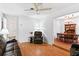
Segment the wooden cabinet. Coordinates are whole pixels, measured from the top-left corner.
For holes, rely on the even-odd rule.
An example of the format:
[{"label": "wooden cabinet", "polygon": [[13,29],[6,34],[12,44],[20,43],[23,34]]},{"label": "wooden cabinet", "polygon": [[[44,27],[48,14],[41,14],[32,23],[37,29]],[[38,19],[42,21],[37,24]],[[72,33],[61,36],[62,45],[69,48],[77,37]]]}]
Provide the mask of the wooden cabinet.
[{"label": "wooden cabinet", "polygon": [[76,24],[65,24],[65,29],[64,33],[66,33],[75,34]]},{"label": "wooden cabinet", "polygon": [[76,30],[76,24],[65,24],[65,28],[64,33],[57,33],[57,37],[58,39],[63,41],[66,42],[77,42],[78,38],[78,34],[77,36],[76,32],[75,28]]}]

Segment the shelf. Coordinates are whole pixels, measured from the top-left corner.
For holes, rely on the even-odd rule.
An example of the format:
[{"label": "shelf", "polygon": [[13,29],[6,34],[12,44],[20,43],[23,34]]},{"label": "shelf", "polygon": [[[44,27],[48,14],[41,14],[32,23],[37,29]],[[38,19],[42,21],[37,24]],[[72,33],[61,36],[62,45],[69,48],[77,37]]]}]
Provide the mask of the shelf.
[{"label": "shelf", "polygon": [[65,33],[75,33],[76,24],[65,24]]}]

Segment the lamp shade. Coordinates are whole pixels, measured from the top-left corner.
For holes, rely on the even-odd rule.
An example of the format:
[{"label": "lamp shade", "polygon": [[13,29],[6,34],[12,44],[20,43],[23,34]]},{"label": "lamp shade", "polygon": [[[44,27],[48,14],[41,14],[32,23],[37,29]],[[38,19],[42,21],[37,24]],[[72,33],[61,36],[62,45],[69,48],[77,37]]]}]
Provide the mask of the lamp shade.
[{"label": "lamp shade", "polygon": [[0,33],[1,34],[9,34],[9,33],[7,28],[3,28]]}]

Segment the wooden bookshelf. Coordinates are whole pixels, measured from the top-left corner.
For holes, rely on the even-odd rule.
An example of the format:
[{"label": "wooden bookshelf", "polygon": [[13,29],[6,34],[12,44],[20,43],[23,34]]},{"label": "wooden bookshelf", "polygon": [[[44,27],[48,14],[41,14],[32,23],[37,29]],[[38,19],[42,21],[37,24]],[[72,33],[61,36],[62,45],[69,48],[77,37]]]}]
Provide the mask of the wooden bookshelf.
[{"label": "wooden bookshelf", "polygon": [[65,29],[64,33],[73,34],[75,34],[76,24],[65,24]]}]

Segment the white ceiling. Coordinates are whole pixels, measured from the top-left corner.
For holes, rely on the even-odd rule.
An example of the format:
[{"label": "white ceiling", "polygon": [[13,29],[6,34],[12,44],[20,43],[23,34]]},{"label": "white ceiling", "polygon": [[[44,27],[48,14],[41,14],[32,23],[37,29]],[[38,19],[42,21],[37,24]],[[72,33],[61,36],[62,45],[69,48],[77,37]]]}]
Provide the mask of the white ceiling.
[{"label": "white ceiling", "polygon": [[[0,11],[5,13],[5,14],[10,14],[10,15],[28,15],[28,13],[30,13],[31,11],[28,12],[28,11],[24,11],[25,9],[29,9],[30,8],[33,7],[33,4],[32,3],[0,3]],[[63,13],[60,13],[61,12],[65,10],[68,10],[70,8],[71,9],[73,8],[73,12],[75,9],[73,8],[73,6],[79,6],[79,4],[73,4],[73,3],[44,3],[43,5],[44,5],[44,7],[51,7],[52,9],[51,11],[47,11],[47,12],[45,12],[43,11],[43,12],[41,12],[42,14],[50,14],[51,13],[53,17],[53,15],[57,15],[59,13],[59,14],[63,14],[63,15],[69,12],[68,11]],[[72,8],[71,8],[72,7]],[[77,8],[78,8],[78,7]],[[77,10],[76,10],[77,11]],[[70,11],[69,11],[70,12]]]}]

